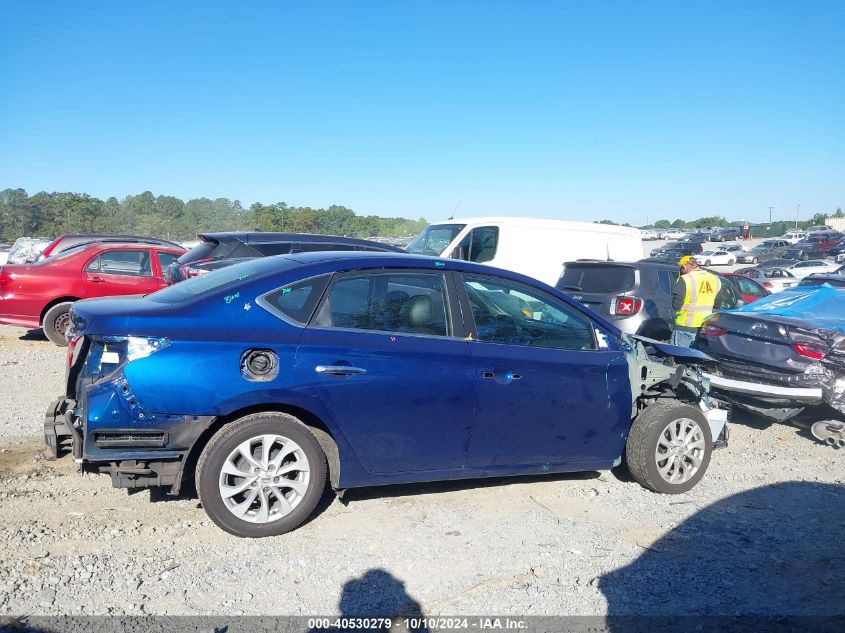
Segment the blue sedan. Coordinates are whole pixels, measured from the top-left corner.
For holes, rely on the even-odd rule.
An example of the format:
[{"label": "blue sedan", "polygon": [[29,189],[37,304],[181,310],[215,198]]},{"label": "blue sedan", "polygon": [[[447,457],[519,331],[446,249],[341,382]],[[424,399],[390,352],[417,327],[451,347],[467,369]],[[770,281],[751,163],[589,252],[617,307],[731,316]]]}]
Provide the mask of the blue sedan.
[{"label": "blue sedan", "polygon": [[284,533],[302,524],[314,509],[328,482],[334,490],[397,483],[609,469],[625,460],[634,478],[649,489],[667,493],[687,492],[705,475],[712,448],[726,438],[726,412],[709,399],[701,370],[712,361],[703,353],[624,335],[613,325],[557,290],[523,276],[478,264],[398,254],[322,252],[259,259],[194,278],[144,297],[82,300],[72,306],[66,393],[50,405],[45,423],[46,442],[56,455],[70,449],[84,471],[108,474],[117,488],[163,487],[174,496],[193,481],[206,512],[219,527],[238,536],[257,537]]}]

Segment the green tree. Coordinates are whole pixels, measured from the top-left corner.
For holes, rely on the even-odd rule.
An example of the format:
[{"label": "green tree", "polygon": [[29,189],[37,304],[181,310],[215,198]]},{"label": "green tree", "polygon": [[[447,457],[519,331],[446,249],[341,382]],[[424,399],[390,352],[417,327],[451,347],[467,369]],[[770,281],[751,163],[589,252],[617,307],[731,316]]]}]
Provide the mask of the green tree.
[{"label": "green tree", "polygon": [[845,213],[841,208],[837,208],[835,212],[833,213],[832,217],[835,218],[841,218],[845,217]]}]

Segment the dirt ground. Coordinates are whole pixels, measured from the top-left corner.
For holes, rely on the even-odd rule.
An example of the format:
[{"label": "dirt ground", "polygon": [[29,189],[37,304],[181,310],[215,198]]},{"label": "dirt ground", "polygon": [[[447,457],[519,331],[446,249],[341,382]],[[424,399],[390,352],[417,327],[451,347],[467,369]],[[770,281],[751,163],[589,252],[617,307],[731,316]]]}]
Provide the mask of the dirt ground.
[{"label": "dirt ground", "polygon": [[342,503],[328,493],[312,521],[287,536],[258,540],[234,539],[207,520],[196,498],[162,499],[146,490],[131,494],[111,487],[107,476],[82,476],[69,456],[53,463],[43,459],[40,432],[45,408],[62,389],[65,353],[33,332],[2,326],[0,336],[0,504],[0,615],[41,614],[330,614],[388,616],[414,605],[428,615],[495,613],[525,615],[710,613],[845,614],[845,560],[839,546],[845,518],[845,453],[815,442],[805,429],[740,415],[732,419],[730,447],[716,452],[704,480],[688,494],[668,497],[648,492],[618,472],[396,486],[349,491]]}]

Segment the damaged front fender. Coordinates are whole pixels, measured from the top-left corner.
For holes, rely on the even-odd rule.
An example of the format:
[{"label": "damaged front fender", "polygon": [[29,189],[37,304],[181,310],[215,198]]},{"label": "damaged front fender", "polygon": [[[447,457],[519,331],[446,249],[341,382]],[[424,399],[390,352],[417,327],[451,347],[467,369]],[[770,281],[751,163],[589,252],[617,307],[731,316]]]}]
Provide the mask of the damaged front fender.
[{"label": "damaged front fender", "polygon": [[671,345],[636,335],[624,335],[622,345],[628,364],[632,398],[632,418],[636,416],[640,409],[650,399],[669,396],[695,404],[703,411],[710,425],[711,435],[714,440],[720,437],[727,421],[727,411],[719,408],[709,395],[710,383],[702,369],[716,364],[714,360],[699,350]]}]

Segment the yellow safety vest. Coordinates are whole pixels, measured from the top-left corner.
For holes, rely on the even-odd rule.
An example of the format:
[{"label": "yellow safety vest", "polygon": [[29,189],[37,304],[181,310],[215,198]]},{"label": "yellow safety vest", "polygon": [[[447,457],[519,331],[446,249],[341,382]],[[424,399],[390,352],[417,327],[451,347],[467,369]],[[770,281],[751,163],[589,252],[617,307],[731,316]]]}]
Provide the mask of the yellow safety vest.
[{"label": "yellow safety vest", "polygon": [[680,310],[675,313],[675,325],[698,328],[712,312],[716,297],[721,288],[721,282],[717,276],[705,270],[693,270],[683,276],[686,288],[684,302]]}]

